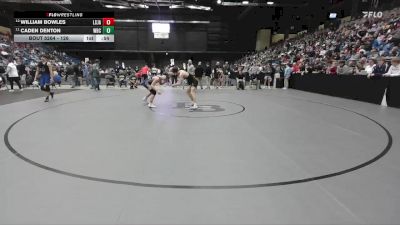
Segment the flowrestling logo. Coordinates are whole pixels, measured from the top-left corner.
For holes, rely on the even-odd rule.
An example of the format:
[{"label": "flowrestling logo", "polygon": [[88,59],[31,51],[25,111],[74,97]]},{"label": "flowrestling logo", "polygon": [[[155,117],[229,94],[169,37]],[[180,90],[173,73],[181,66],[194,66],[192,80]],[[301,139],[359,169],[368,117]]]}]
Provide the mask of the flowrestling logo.
[{"label": "flowrestling logo", "polygon": [[382,18],[383,14],[383,12],[379,11],[380,12],[372,11],[365,11],[361,12],[365,15],[363,15],[363,18]]}]

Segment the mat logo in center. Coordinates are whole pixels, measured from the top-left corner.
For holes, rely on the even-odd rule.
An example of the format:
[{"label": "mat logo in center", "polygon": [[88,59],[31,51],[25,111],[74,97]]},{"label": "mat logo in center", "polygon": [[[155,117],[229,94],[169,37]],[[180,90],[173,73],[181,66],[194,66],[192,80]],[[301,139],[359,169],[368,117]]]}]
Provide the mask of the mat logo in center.
[{"label": "mat logo in center", "polygon": [[[198,105],[198,109],[194,111],[197,112],[221,112],[226,110],[219,105],[209,104],[211,105]],[[184,102],[177,102],[176,107],[173,108],[176,109],[187,109],[191,106],[186,105],[186,103]]]}]

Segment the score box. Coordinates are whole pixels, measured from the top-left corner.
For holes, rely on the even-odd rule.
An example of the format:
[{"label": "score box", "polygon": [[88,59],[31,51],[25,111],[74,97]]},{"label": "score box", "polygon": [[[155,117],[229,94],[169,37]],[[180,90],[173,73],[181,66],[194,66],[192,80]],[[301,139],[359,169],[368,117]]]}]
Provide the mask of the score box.
[{"label": "score box", "polygon": [[103,18],[103,26],[114,26],[115,22],[114,18]]},{"label": "score box", "polygon": [[114,35],[94,35],[96,36],[96,41],[94,42],[114,42]]},{"label": "score box", "polygon": [[102,29],[102,33],[105,34],[114,34],[114,26],[103,26]]}]

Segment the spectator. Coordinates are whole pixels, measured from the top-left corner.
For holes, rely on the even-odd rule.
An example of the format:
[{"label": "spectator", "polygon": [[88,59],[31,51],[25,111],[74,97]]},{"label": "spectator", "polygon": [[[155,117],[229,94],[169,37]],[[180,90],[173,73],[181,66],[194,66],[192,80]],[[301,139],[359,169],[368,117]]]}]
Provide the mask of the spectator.
[{"label": "spectator", "polygon": [[391,77],[396,76],[400,76],[400,58],[396,57],[391,60],[391,65],[387,73],[384,74],[384,76],[389,76]]},{"label": "spectator", "polygon": [[292,73],[292,69],[290,64],[286,64],[286,67],[284,73],[284,88],[282,89],[288,89],[289,85],[289,79]]},{"label": "spectator", "polygon": [[[249,73],[251,81],[256,82],[257,82],[257,79],[258,75],[260,72],[259,66],[255,64],[251,65],[251,66],[249,70]],[[258,85],[257,83],[257,87],[258,89]]]},{"label": "spectator", "polygon": [[236,86],[236,78],[238,71],[238,67],[236,63],[232,68],[229,68],[229,77],[228,75],[229,81],[229,85],[232,86]]},{"label": "spectator", "polygon": [[217,88],[215,89],[222,88],[224,79],[223,69],[220,67],[216,67],[214,71],[214,86]]},{"label": "spectator", "polygon": [[71,82],[71,88],[75,88],[73,87],[78,86],[81,84],[79,83],[80,77],[79,78],[81,71],[79,67],[79,64],[75,63],[72,66],[73,72],[73,76]]},{"label": "spectator", "polygon": [[20,78],[18,74],[18,71],[13,59],[11,57],[8,61],[8,62],[7,68],[5,74],[7,75],[9,83],[10,83],[11,89],[10,88],[9,92],[14,92],[13,86],[14,88],[14,82],[17,84],[21,92],[22,91],[23,91],[22,87],[21,89]]},{"label": "spectator", "polygon": [[212,81],[213,85],[217,88],[222,86],[223,74],[223,72],[222,67],[221,67],[219,62],[217,61],[215,66],[213,70],[213,77]]},{"label": "spectator", "polygon": [[82,68],[83,80],[85,80],[86,84],[86,86],[89,86],[90,82],[91,84],[89,72],[89,68],[87,63],[82,61]]},{"label": "spectator", "polygon": [[205,76],[207,89],[210,89],[210,83],[211,79],[212,69],[209,62],[207,62],[206,65],[205,72]]},{"label": "spectator", "polygon": [[357,72],[356,71],[357,64],[355,60],[349,60],[348,64],[351,69],[352,73],[350,74],[353,75]]},{"label": "spectator", "polygon": [[228,61],[227,60],[223,66],[223,70],[224,76],[225,86],[230,86],[230,77],[229,79],[230,71],[230,66]]},{"label": "spectator", "polygon": [[357,64],[356,66],[355,75],[368,75],[367,71],[366,71],[364,66],[362,65],[364,64]]},{"label": "spectator", "polygon": [[198,82],[200,85],[201,89],[203,89],[202,80],[202,78],[204,74],[204,67],[203,69],[202,64],[199,60],[198,65],[195,69],[195,76],[198,81]]},{"label": "spectator", "polygon": [[245,81],[244,85],[246,86],[246,82],[250,81],[249,70],[249,64],[247,63],[246,62],[243,66],[242,72],[244,76],[244,81]]},{"label": "spectator", "polygon": [[139,70],[138,74],[138,78],[142,79],[141,80],[141,85],[142,85],[146,88],[147,88],[147,84],[149,75],[150,73],[150,69],[146,63],[145,66],[144,66]]},{"label": "spectator", "polygon": [[373,72],[372,73],[368,75],[368,78],[372,77],[376,77],[379,78],[383,76],[387,71],[387,66],[385,62],[384,58],[378,58],[377,61],[377,65],[373,68]]},{"label": "spectator", "polygon": [[192,60],[188,60],[187,71],[189,74],[194,76],[195,74],[195,66],[193,64]]},{"label": "spectator", "polygon": [[374,40],[374,41],[372,45],[372,48],[374,48],[378,50],[379,51],[381,51],[383,49],[384,45],[384,36],[382,35],[378,37]]},{"label": "spectator", "polygon": [[327,69],[326,74],[332,75],[336,75],[338,74],[337,71],[337,66],[335,61],[333,61],[329,67]]},{"label": "spectator", "polygon": [[72,80],[74,79],[73,75],[74,75],[73,65],[67,62],[66,65],[66,72],[65,81],[67,81],[69,76],[72,76]]},{"label": "spectator", "polygon": [[157,68],[155,63],[153,63],[151,68],[150,69],[151,78],[150,79],[158,74],[162,74],[161,73],[158,68]]},{"label": "spectator", "polygon": [[293,64],[292,69],[292,73],[295,74],[300,74],[300,62],[295,62],[297,63]]},{"label": "spectator", "polygon": [[281,65],[277,64],[275,67],[275,72],[273,82],[273,89],[276,89],[277,79],[280,79],[281,77],[281,72],[283,76],[283,73]]},{"label": "spectator", "polygon": [[168,70],[167,70],[171,80],[171,82],[170,80],[171,84],[173,84],[177,83],[177,75],[171,72],[169,72],[170,70],[173,66],[171,64],[168,68]]},{"label": "spectator", "polygon": [[379,57],[379,53],[376,49],[372,49],[370,54],[370,58],[375,58]]},{"label": "spectator", "polygon": [[244,90],[245,88],[245,75],[243,71],[244,71],[244,66],[239,66],[238,68],[238,72],[236,77],[237,81],[236,79],[236,84],[237,90]]},{"label": "spectator", "polygon": [[100,91],[100,62],[97,58],[91,67],[90,71],[92,79],[92,84],[95,91],[97,90]]},{"label": "spectator", "polygon": [[352,75],[353,73],[353,68],[349,67],[350,66],[346,65],[345,61],[341,60],[340,62],[339,60],[339,66],[337,68],[337,74],[340,75]]},{"label": "spectator", "polygon": [[17,59],[17,65],[16,65],[18,73],[20,79],[20,83],[22,87],[25,87],[26,85],[26,76],[27,72],[26,71],[26,67],[23,63],[21,59]]},{"label": "spectator", "polygon": [[271,88],[272,78],[274,74],[273,67],[269,64],[267,64],[267,65],[263,67],[262,74],[264,74],[264,88],[272,89]]},{"label": "spectator", "polygon": [[369,61],[368,59],[368,64],[366,65],[365,70],[367,74],[368,77],[370,77],[373,72],[375,65],[375,60],[371,59]]},{"label": "spectator", "polygon": [[54,88],[57,83],[60,88],[61,84],[62,79],[59,73],[56,68],[56,67],[51,68],[53,69],[53,78],[52,85]]},{"label": "spectator", "polygon": [[[367,59],[375,59],[383,56],[398,57],[400,53],[398,49],[400,41],[400,27],[399,18],[395,16],[400,13],[400,8],[396,8],[384,13],[382,18],[360,19],[354,20],[350,22],[343,23],[336,29],[331,28],[299,36],[295,38],[281,42],[264,51],[251,55],[247,55],[236,62],[245,65],[264,64],[270,60],[275,60],[283,64],[292,63],[296,63],[293,67],[293,73],[297,73],[297,62],[305,62],[305,66],[304,70],[300,67],[300,71],[319,73],[327,69],[329,64],[332,60],[359,61],[358,63],[350,62],[347,66],[358,70],[358,74],[366,74]],[[348,68],[343,66],[346,71],[339,69],[339,74],[350,74]]]}]

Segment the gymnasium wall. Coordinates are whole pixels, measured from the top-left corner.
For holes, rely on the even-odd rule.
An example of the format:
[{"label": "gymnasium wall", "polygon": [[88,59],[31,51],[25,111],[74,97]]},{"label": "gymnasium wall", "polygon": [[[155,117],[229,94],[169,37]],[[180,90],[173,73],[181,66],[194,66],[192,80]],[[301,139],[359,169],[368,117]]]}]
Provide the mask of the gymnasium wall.
[{"label": "gymnasium wall", "polygon": [[272,42],[271,40],[272,44],[273,44],[278,42],[284,40],[284,34],[275,34],[273,35],[272,36]]},{"label": "gymnasium wall", "polygon": [[271,41],[271,30],[269,29],[259,29],[257,33],[256,46],[255,50],[257,51],[261,51],[265,49],[270,47]]},{"label": "gymnasium wall", "polygon": [[122,29],[116,29],[115,34],[115,50],[135,50],[158,51],[206,51],[207,49],[207,33],[204,31],[187,31],[179,29],[172,29],[168,39],[154,39],[152,31],[150,29],[144,30]]}]

